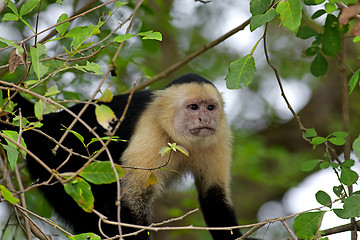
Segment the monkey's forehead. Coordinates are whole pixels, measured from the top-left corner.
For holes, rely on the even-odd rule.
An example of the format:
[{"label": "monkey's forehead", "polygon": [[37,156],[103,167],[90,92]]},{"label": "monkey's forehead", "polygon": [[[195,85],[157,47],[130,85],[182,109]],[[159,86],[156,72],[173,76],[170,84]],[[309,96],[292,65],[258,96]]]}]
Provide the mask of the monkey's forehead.
[{"label": "monkey's forehead", "polygon": [[179,84],[171,86],[161,91],[167,92],[165,93],[169,94],[173,94],[175,96],[180,96],[185,97],[189,96],[201,98],[213,98],[211,97],[221,98],[220,94],[214,85],[205,83],[182,83],[184,84]]},{"label": "monkey's forehead", "polygon": [[206,96],[202,97],[194,96],[195,97],[188,96],[188,97],[184,99],[180,102],[182,105],[197,104],[209,104],[218,105],[220,104],[220,100],[216,97]]}]

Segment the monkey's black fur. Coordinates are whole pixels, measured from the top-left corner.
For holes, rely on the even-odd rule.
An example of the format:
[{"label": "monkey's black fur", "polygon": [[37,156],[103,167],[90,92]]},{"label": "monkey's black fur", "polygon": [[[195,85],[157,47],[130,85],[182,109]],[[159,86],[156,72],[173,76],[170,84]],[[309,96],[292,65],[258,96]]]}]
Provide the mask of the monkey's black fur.
[{"label": "monkey's black fur", "polygon": [[186,74],[174,80],[169,84],[165,87],[169,87],[177,84],[194,83],[201,83],[210,84],[214,86],[212,82],[205,78],[196,74]]},{"label": "monkey's black fur", "polygon": [[[98,227],[98,215],[87,213],[80,208],[70,196],[65,193],[64,188],[60,183],[54,185],[41,187],[43,192],[58,214],[66,220],[74,229],[75,233],[92,232],[100,234]],[[224,190],[219,186],[214,186],[202,194],[199,194],[199,200],[208,226],[219,227],[226,227],[238,225],[233,209],[226,199]],[[67,158],[69,153],[59,147],[55,156],[52,151],[56,144],[44,136],[34,131],[29,130],[22,134],[29,150],[42,160],[52,169],[56,169]],[[124,140],[129,140],[133,134],[137,121],[153,98],[152,91],[142,91],[134,93],[124,120],[115,135]],[[115,205],[116,197],[116,183],[104,185],[90,185],[95,198],[95,209],[113,221],[117,221],[117,209]],[[64,126],[68,127],[74,118],[64,111],[44,115],[42,122],[43,126],[39,129],[58,141],[64,133]],[[149,221],[139,213],[134,214],[126,205],[122,203],[121,216],[122,222],[148,226]],[[27,165],[34,180],[41,182],[49,180],[50,174],[32,158],[27,156]],[[97,122],[94,112],[95,107],[90,105],[81,118],[102,137],[107,132]],[[110,103],[106,103],[114,112],[120,118],[128,100],[129,94],[115,96]],[[196,74],[187,74],[173,81],[167,87],[179,84],[190,83],[203,83],[213,85],[210,81]],[[18,94],[13,100],[21,110],[22,116],[29,117],[34,115],[33,104]],[[72,134],[68,134],[62,144],[80,154],[87,155],[86,150],[79,140]],[[61,172],[76,172],[87,160],[73,155],[69,161],[60,168]],[[118,141],[110,143],[108,147],[114,161],[118,161],[129,142]],[[213,238],[217,240],[235,239],[241,236],[240,231],[236,229],[231,231],[211,231]],[[81,123],[77,123],[73,129],[82,135],[87,143],[94,137]],[[102,224],[102,228],[109,237],[118,234],[117,226]],[[77,104],[69,109],[76,114],[83,108],[84,104]],[[128,239],[150,239],[146,231],[136,236]],[[102,148],[100,143],[90,144],[90,153]],[[96,159],[104,161],[109,160],[105,152]],[[135,230],[128,228],[123,228],[123,232],[127,233]],[[0,124],[0,131],[9,127],[4,124]]]},{"label": "monkey's black fur", "polygon": [[[90,232],[94,232],[100,235],[98,228],[98,217],[94,214],[87,213],[81,209],[69,195],[64,192],[64,188],[60,183],[55,185],[42,187],[43,192],[58,214],[65,219],[68,224],[73,226],[75,233]],[[52,169],[56,169],[69,154],[60,147],[54,156],[51,151],[57,145],[44,136],[32,131],[26,131],[23,136],[29,150],[46,163]],[[150,100],[152,95],[150,91],[143,91],[134,93],[128,112],[116,135],[123,140],[129,140],[133,132],[134,127],[138,118]],[[110,220],[116,221],[117,217],[115,204],[116,198],[116,183],[103,185],[95,185],[91,184],[91,189],[95,197],[94,208],[104,215],[108,216]],[[43,125],[40,130],[59,141],[64,132],[64,126],[69,126],[74,118],[64,111],[45,115],[42,121]],[[45,181],[49,179],[50,174],[33,159],[27,159],[27,165],[34,180]],[[106,131],[97,122],[94,112],[95,107],[90,105],[81,118],[101,136],[105,136]],[[128,94],[115,96],[110,103],[106,103],[116,114],[119,119],[122,115],[128,99]],[[68,134],[63,145],[83,155],[87,155],[86,150],[80,141],[72,134]],[[61,172],[73,172],[82,167],[87,160],[80,157],[72,156],[69,162],[60,169]],[[123,141],[111,142],[108,147],[114,161],[119,160],[128,143]],[[94,137],[81,123],[77,123],[73,129],[84,137],[84,142],[87,143]],[[116,234],[118,228],[103,223],[104,232],[111,236]],[[89,146],[90,153],[91,153],[101,148],[100,143],[94,143]],[[77,115],[84,105],[78,104],[69,109]],[[107,154],[104,152],[96,159],[104,161],[109,160]],[[120,218],[127,219],[127,215]],[[126,213],[124,208],[123,215]]]}]

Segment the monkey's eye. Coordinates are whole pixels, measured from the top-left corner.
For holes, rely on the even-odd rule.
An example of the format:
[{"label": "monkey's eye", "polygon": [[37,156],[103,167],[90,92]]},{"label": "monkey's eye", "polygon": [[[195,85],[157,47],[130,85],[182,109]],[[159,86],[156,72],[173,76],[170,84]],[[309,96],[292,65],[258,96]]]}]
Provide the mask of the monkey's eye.
[{"label": "monkey's eye", "polygon": [[207,108],[210,112],[211,111],[215,109],[215,106],[213,105],[208,105]]},{"label": "monkey's eye", "polygon": [[199,108],[197,104],[190,104],[189,106],[188,104],[188,108],[192,110],[198,110]]}]

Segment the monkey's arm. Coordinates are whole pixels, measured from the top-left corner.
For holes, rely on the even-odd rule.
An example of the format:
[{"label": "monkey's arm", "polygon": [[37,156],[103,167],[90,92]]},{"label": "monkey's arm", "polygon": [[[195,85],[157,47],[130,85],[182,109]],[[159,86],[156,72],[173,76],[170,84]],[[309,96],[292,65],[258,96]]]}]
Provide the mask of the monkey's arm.
[{"label": "monkey's arm", "polygon": [[[236,226],[238,225],[235,214],[233,208],[227,199],[226,193],[222,187],[218,185],[213,185],[205,191],[199,195],[199,200],[204,217],[206,222],[209,227],[225,227]],[[232,231],[228,230],[214,230],[210,231],[212,235],[215,240],[226,240],[235,239],[241,236],[239,229],[233,229]]]},{"label": "monkey's arm", "polygon": [[[231,151],[228,142],[223,140],[218,143],[217,145],[207,149],[206,154],[200,154],[196,156],[200,163],[197,168],[198,171],[194,172],[196,186],[198,191],[199,201],[204,218],[209,227],[229,227],[238,226],[234,210],[231,202],[229,186],[230,180],[230,173]],[[235,229],[231,230],[211,230],[210,232],[214,240],[231,240],[239,238],[241,234],[239,229]],[[227,128],[223,128],[225,132]]]}]

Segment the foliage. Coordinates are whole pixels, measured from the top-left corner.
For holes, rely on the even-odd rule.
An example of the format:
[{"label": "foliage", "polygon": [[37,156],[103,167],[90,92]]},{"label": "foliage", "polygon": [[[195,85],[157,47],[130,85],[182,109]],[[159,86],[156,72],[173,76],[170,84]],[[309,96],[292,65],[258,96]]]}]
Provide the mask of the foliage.
[{"label": "foliage", "polygon": [[[329,234],[324,230],[320,230],[326,212],[333,211],[340,219],[353,219],[360,216],[360,193],[352,191],[352,186],[358,183],[358,173],[352,169],[356,160],[350,159],[350,146],[356,157],[360,158],[360,138],[350,137],[358,134],[358,130],[352,131],[348,126],[348,120],[344,117],[342,130],[336,125],[335,129],[328,127],[325,131],[316,127],[305,128],[311,121],[301,121],[288,99],[281,80],[288,73],[293,74],[301,69],[302,62],[295,60],[295,68],[289,68],[284,65],[292,62],[292,49],[284,49],[276,56],[271,37],[280,33],[288,39],[294,36],[306,46],[301,57],[304,62],[309,61],[308,69],[300,74],[309,73],[318,78],[333,74],[332,64],[338,59],[351,77],[344,76],[346,90],[338,93],[356,97],[360,69],[352,70],[357,64],[344,65],[356,60],[343,58],[344,39],[351,37],[356,45],[360,38],[357,28],[359,20],[352,20],[360,11],[356,0],[336,1],[327,0],[287,0],[283,1],[251,0],[249,6],[251,20],[240,25],[239,31],[250,25],[250,32],[263,31],[251,50],[244,52],[241,58],[235,52],[227,53],[222,49],[214,49],[216,45],[232,35],[225,35],[213,42],[204,45],[206,38],[196,31],[188,31],[186,27],[176,29],[168,20],[172,17],[167,2],[155,1],[156,8],[150,3],[126,3],[113,0],[86,6],[81,13],[71,15],[63,11],[61,1],[27,0],[16,4],[12,1],[5,1],[1,24],[15,28],[21,33],[22,39],[13,39],[11,35],[0,36],[0,51],[8,53],[0,57],[1,80],[0,105],[2,118],[18,128],[19,132],[0,129],[1,145],[6,151],[7,164],[10,171],[16,175],[24,157],[29,153],[21,136],[23,131],[29,131],[40,127],[43,115],[61,109],[66,110],[71,103],[87,97],[93,100],[98,93],[101,97],[94,102],[97,121],[110,133],[108,138],[93,138],[90,142],[69,127],[64,125],[64,134],[70,133],[78,139],[86,151],[89,163],[77,172],[53,172],[57,180],[63,184],[66,192],[87,212],[92,212],[94,200],[90,184],[109,184],[119,181],[124,174],[122,167],[112,162],[96,162],[96,157],[107,147],[91,152],[89,147],[95,142],[121,141],[112,131],[117,118],[111,109],[102,103],[112,101],[112,91],[121,92],[128,91],[138,76],[147,80],[141,83],[138,88],[149,86],[157,88],[166,83],[154,83],[175,71],[197,71],[213,78],[223,75],[227,66],[226,86],[230,89],[255,89],[260,87],[263,69],[260,58],[255,52],[263,42],[264,58],[273,71],[283,98],[303,136],[303,141],[312,145],[314,152],[294,153],[281,145],[269,147],[261,137],[235,134],[234,158],[243,160],[234,162],[233,169],[236,178],[243,178],[271,190],[270,196],[275,198],[281,196],[285,190],[293,186],[306,174],[317,169],[332,169],[339,182],[332,190],[338,198],[332,199],[329,193],[319,190],[314,197],[324,207],[316,210],[310,210],[297,216],[292,224],[298,238],[313,239]],[[31,122],[14,111],[15,104],[10,99],[8,88],[15,88],[35,102],[34,112],[37,119]],[[47,9],[56,6],[62,10],[54,24],[43,30],[38,30]],[[16,208],[20,202],[10,185],[0,185],[0,201],[8,201]],[[186,155],[190,154],[181,146],[171,143],[159,152],[163,155],[178,150]],[[74,236],[69,239],[99,239],[90,232]],[[155,175],[150,169],[146,187],[158,183]],[[200,44],[204,46],[180,61],[174,62]],[[198,11],[200,21],[207,22],[209,13]],[[317,6],[318,10],[308,17],[306,12],[312,6]],[[23,169],[24,182],[30,187],[30,182]],[[338,158],[338,151],[344,151],[345,160]],[[95,80],[99,84],[89,92],[89,88]],[[170,211],[169,216],[180,215],[178,211]],[[343,100],[343,108],[348,108],[349,102]],[[135,24],[125,30],[125,23]],[[335,202],[342,202],[341,207],[335,207]],[[28,199],[32,191],[25,190]],[[123,17],[130,12],[129,18]],[[279,65],[280,72],[274,65]],[[210,49],[212,53],[204,53]]]},{"label": "foliage", "polygon": [[[316,19],[326,13],[326,19],[321,32],[316,31],[314,27],[308,23],[302,26],[302,5],[300,0],[291,0],[276,2],[252,0],[250,4],[250,9],[252,16],[250,23],[250,29],[253,31],[260,26],[265,25],[264,40],[264,48],[267,61],[270,66],[275,72],[280,88],[282,88],[282,84],[276,68],[272,64],[269,59],[266,47],[266,31],[268,27],[268,23],[275,18],[274,9],[279,16],[282,25],[302,39],[316,38],[309,48],[305,52],[307,55],[312,56],[316,55],[311,64],[310,71],[313,75],[317,77],[325,75],[328,70],[328,62],[324,56],[331,57],[337,57],[342,46],[341,36],[347,33],[349,28],[347,24],[349,19],[355,16],[359,11],[357,7],[354,13],[344,17],[345,11],[341,13],[340,17],[335,15],[334,12],[344,7],[343,3],[336,5],[330,1],[324,5],[324,10],[318,10],[311,18]],[[334,191],[339,198],[344,204],[343,209],[331,209],[332,200],[327,193],[320,191],[315,195],[319,203],[328,207],[337,214],[338,217],[347,219],[359,217],[360,202],[357,195],[352,192],[352,185],[356,183],[359,177],[357,173],[350,168],[354,165],[354,160],[346,158],[344,162],[340,161],[330,144],[337,146],[343,146],[348,140],[349,132],[339,131],[334,132],[325,137],[319,136],[314,129],[305,129],[300,119],[293,110],[286,97],[285,93],[281,89],[283,97],[289,108],[298,122],[300,130],[303,131],[305,140],[312,144],[314,149],[321,144],[325,144],[325,149],[324,160],[311,160],[303,163],[302,168],[305,171],[312,171],[319,163],[321,168],[325,168],[332,167],[339,179],[340,186],[334,187]],[[253,81],[255,70],[255,64],[253,56],[254,49],[250,54],[231,63],[226,80],[228,88],[240,88],[248,86]],[[314,239],[320,236],[319,231],[325,211],[319,211],[317,212],[308,212],[300,214],[294,221],[294,230],[298,237],[302,239]],[[357,70],[349,80],[350,93],[353,91],[358,81],[358,72]],[[305,5],[318,5],[324,1],[305,1]],[[345,4],[356,4],[358,1],[350,1]],[[339,17],[347,18],[339,24]],[[345,149],[345,155],[349,155],[349,150]],[[353,144],[357,148],[358,139]],[[345,186],[350,187],[347,192]],[[251,59],[251,64],[247,63]],[[259,44],[257,42],[254,48]]]}]

